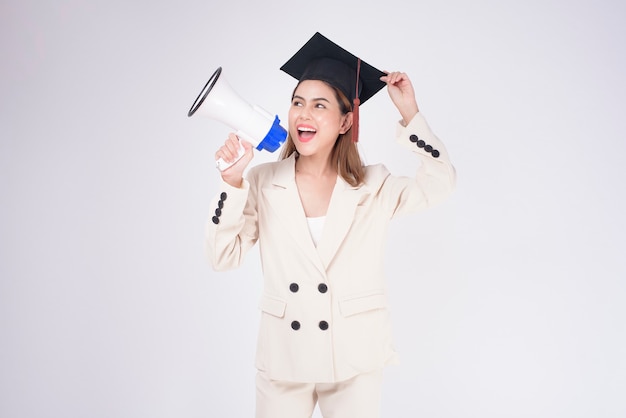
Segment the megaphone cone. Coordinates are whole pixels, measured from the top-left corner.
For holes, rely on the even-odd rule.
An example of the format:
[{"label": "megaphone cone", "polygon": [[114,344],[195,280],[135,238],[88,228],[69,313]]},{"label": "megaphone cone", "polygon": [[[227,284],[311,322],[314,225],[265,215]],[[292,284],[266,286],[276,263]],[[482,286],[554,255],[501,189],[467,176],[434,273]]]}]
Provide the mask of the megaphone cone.
[{"label": "megaphone cone", "polygon": [[[223,123],[236,131],[238,137],[249,142],[259,150],[276,151],[285,140],[287,135],[286,130],[281,126],[278,116],[273,116],[268,112],[258,106],[250,104],[239,96],[231,87],[222,75],[222,69],[220,66],[212,75],[196,99],[188,112],[188,117],[197,114]],[[219,169],[223,171],[231,165],[219,159],[217,163]],[[238,159],[242,157],[245,151],[241,145]]]}]

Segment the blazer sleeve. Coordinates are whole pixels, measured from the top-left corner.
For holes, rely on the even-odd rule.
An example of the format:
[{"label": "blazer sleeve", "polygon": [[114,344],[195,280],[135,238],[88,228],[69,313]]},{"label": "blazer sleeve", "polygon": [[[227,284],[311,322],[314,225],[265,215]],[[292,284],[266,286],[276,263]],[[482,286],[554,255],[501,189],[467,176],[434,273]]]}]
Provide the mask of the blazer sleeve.
[{"label": "blazer sleeve", "polygon": [[215,210],[206,222],[205,239],[205,249],[212,266],[216,270],[228,270],[238,267],[243,261],[245,255],[250,248],[254,246],[258,238],[257,217],[254,188],[248,180],[244,179],[241,188],[235,188],[222,181],[219,193],[212,199],[211,206]]},{"label": "blazer sleeve", "polygon": [[418,112],[406,127],[398,124],[396,136],[396,141],[403,147],[414,153],[420,159],[421,163],[414,178],[388,176],[383,185],[382,193],[388,194],[384,200],[391,205],[388,209],[391,217],[402,214],[432,207],[446,199],[454,189],[456,184],[456,171],[450,160],[448,153],[442,141],[433,133],[422,114]]}]

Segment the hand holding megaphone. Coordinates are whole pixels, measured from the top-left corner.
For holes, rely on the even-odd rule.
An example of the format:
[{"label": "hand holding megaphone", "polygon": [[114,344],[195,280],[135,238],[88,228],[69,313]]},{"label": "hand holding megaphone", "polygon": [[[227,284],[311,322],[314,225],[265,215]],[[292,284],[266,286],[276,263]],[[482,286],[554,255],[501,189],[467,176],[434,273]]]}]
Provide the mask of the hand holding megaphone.
[{"label": "hand holding megaphone", "polygon": [[253,158],[253,146],[248,142],[237,137],[235,133],[231,132],[228,136],[223,145],[219,147],[215,154],[215,160],[220,162],[218,166],[228,166],[228,171],[222,169],[222,177],[226,179],[225,174],[229,178],[233,177],[236,180],[240,180],[246,167]]},{"label": "hand holding megaphone", "polygon": [[[220,66],[210,78],[194,102],[188,113],[189,118],[196,113],[220,121],[235,130],[237,137],[246,141],[259,150],[276,151],[285,140],[287,135],[286,130],[281,126],[278,116],[273,116],[268,112],[255,105],[251,105],[240,97],[221,76],[222,69]],[[221,158],[216,161],[218,169],[222,172],[240,159],[245,153],[243,146],[239,144],[238,157],[232,162],[228,163]]]}]

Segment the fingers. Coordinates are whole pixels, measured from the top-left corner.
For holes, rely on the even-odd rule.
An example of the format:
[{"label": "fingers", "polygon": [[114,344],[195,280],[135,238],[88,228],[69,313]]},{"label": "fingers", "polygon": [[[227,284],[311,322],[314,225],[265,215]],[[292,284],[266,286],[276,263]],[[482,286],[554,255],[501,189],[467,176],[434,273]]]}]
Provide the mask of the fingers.
[{"label": "fingers", "polygon": [[409,81],[409,79],[407,73],[395,71],[397,72],[393,72],[383,71],[387,74],[384,76],[380,77],[380,80],[388,84],[389,85],[394,85],[399,83],[403,81]]},{"label": "fingers", "polygon": [[215,152],[215,157],[217,168],[221,171],[222,179],[234,187],[239,187],[242,182],[243,172],[253,158],[253,145],[245,140],[240,140],[236,134],[231,133],[223,145]]},{"label": "fingers", "polygon": [[[236,160],[239,155],[240,143],[238,137],[234,133],[230,133],[228,137],[223,146],[218,149],[215,154],[215,159],[217,160],[221,158],[226,162],[230,163]],[[249,146],[247,148],[244,144],[244,149],[248,149],[251,145],[245,144]]]}]

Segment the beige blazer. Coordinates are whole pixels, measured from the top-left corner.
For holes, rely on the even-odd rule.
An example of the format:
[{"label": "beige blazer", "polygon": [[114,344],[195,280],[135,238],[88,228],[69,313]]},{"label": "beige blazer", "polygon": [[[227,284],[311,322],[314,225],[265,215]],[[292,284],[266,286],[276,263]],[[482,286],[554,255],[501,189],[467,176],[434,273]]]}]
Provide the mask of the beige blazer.
[{"label": "beige blazer", "polygon": [[264,164],[251,168],[240,190],[222,183],[222,189],[212,202],[216,209],[207,223],[206,244],[209,259],[216,270],[230,269],[239,266],[248,250],[258,241],[263,270],[264,288],[259,304],[261,317],[255,366],[276,380],[303,382],[334,382],[348,379],[357,374],[380,368],[395,360],[387,302],[383,262],[386,232],[390,220],[400,214],[425,209],[441,201],[454,189],[456,174],[444,145],[431,131],[422,115],[418,113],[406,128],[398,124],[397,141],[423,160],[415,178],[391,176],[383,165],[367,166],[365,183],[357,188],[351,186],[338,177],[330,202],[321,239],[316,248],[313,243],[295,182],[295,160],[293,156],[278,162]]}]

